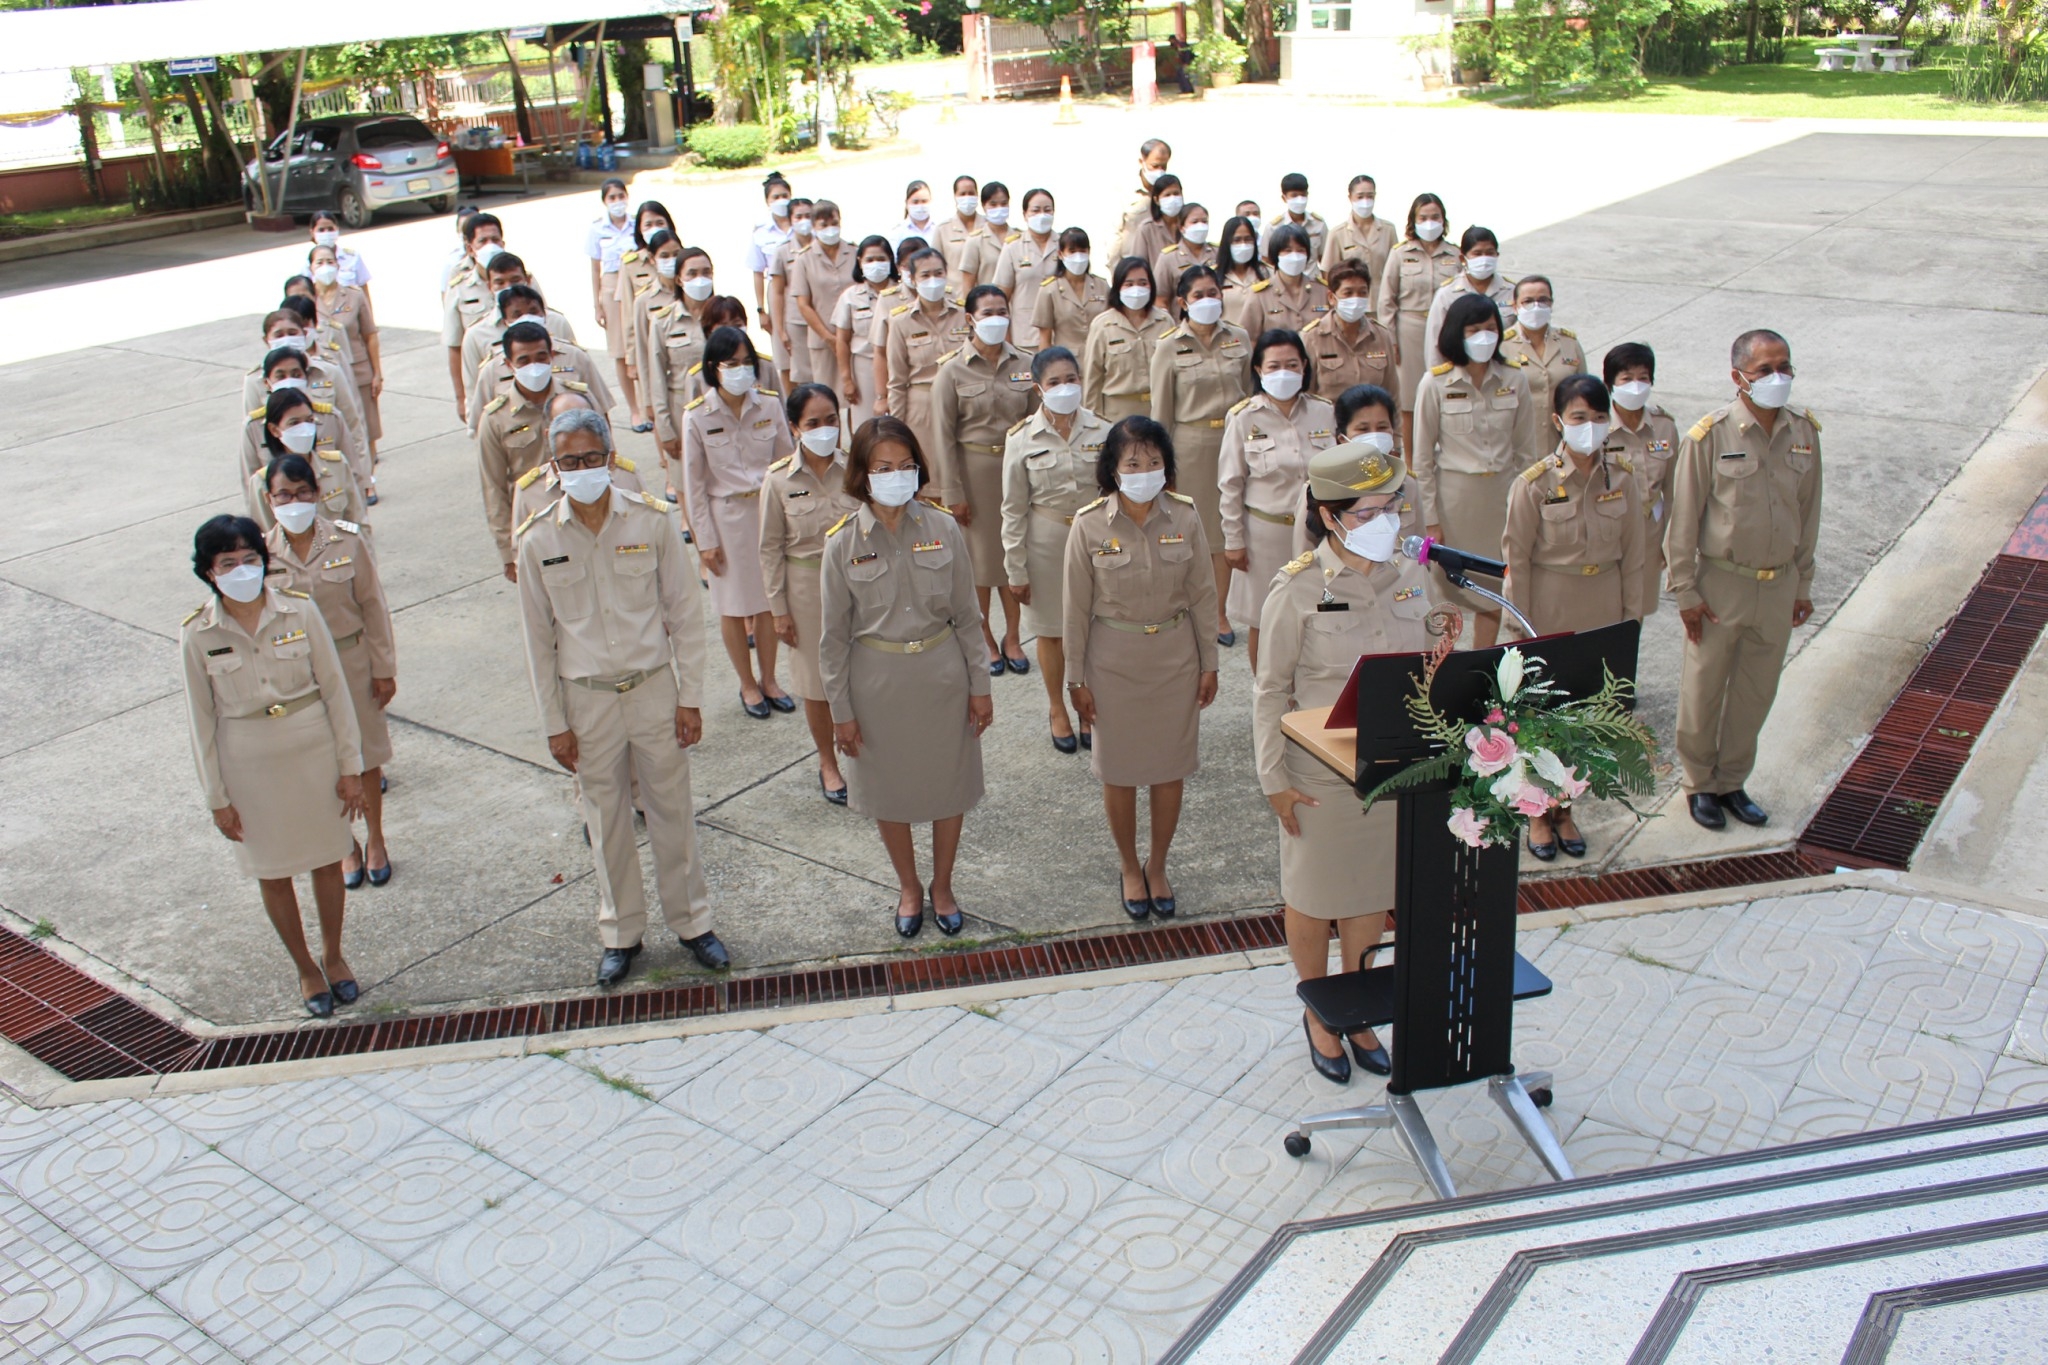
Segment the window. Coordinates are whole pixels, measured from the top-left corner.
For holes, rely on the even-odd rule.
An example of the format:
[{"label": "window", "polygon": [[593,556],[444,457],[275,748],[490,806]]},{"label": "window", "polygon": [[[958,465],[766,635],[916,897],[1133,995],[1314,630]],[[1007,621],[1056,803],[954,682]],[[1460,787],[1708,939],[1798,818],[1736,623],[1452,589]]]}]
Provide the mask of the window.
[{"label": "window", "polygon": [[423,144],[431,148],[441,140],[418,119],[404,118],[389,118],[363,123],[356,128],[356,141],[359,148],[366,151]]}]

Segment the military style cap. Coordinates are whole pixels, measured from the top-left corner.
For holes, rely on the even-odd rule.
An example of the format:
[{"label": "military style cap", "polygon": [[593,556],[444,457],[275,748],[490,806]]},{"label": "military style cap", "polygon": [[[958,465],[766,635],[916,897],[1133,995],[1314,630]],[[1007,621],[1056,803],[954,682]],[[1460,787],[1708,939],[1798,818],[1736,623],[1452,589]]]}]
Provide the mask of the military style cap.
[{"label": "military style cap", "polygon": [[1382,453],[1364,441],[1353,441],[1317,452],[1308,463],[1308,480],[1310,495],[1320,500],[1339,501],[1370,493],[1397,491],[1409,475],[1405,464],[1398,456]]}]

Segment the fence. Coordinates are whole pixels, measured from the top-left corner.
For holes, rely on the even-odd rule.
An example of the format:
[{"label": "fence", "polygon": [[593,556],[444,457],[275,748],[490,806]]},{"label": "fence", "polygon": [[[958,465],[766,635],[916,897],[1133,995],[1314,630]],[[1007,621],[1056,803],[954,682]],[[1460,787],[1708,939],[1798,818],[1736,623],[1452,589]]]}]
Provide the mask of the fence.
[{"label": "fence", "polygon": [[[1081,85],[1079,66],[1067,57],[1083,39],[1079,21],[1070,15],[1051,26],[1050,33],[1040,26],[1011,20],[991,19],[987,26],[989,97],[1011,97],[1057,90],[1062,75],[1074,77],[1076,86]],[[1101,47],[1101,62],[1105,83],[1110,89],[1129,88],[1132,43],[1151,41],[1159,46],[1158,78],[1170,80],[1174,66],[1165,41],[1180,32],[1176,9],[1132,11],[1126,41]]]}]

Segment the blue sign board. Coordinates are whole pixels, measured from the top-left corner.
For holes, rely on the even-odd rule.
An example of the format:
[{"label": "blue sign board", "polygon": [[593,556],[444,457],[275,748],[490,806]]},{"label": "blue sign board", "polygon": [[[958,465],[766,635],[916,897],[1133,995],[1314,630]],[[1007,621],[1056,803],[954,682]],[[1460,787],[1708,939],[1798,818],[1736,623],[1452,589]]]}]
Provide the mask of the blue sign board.
[{"label": "blue sign board", "polygon": [[212,56],[186,59],[174,59],[167,62],[167,71],[171,76],[209,74],[214,74],[218,71],[217,59]]}]

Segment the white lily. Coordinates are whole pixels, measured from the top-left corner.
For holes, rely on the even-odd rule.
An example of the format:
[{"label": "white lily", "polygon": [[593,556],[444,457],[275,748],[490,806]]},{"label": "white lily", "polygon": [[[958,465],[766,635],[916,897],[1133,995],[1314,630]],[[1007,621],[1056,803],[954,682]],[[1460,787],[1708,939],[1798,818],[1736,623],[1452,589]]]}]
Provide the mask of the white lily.
[{"label": "white lily", "polygon": [[1492,795],[1504,804],[1510,803],[1527,783],[1526,765],[1520,757],[1515,762],[1496,777],[1489,788]]},{"label": "white lily", "polygon": [[1546,748],[1538,748],[1533,755],[1533,766],[1537,774],[1554,787],[1561,788],[1572,778],[1571,770],[1551,751]]},{"label": "white lily", "polygon": [[1503,653],[1497,668],[1497,681],[1502,704],[1512,701],[1521,688],[1525,671],[1525,659],[1519,648],[1510,648]]}]

